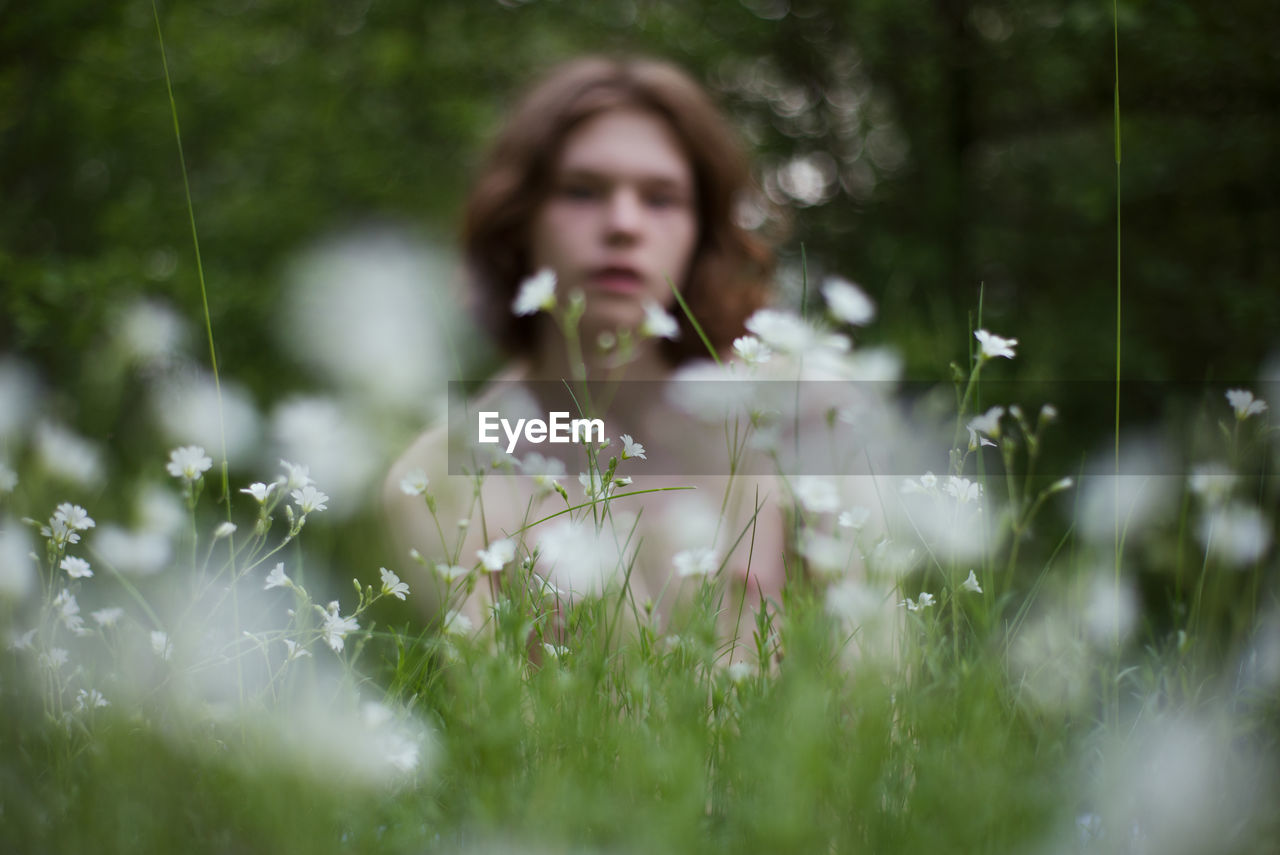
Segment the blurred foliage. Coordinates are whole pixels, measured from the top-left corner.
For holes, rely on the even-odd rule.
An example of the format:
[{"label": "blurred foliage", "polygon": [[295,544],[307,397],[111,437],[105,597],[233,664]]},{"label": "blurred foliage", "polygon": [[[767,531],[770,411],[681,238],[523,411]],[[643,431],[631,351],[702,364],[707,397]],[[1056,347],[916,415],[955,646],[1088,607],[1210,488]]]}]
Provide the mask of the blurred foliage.
[{"label": "blurred foliage", "polygon": [[[263,406],[316,381],[280,344],[282,273],[295,253],[331,236],[380,223],[448,244],[473,170],[507,105],[534,73],[583,50],[651,52],[680,62],[715,90],[754,148],[762,188],[791,215],[782,253],[784,296],[797,301],[801,244],[811,277],[833,270],[861,283],[881,304],[881,321],[866,336],[903,347],[912,376],[935,376],[964,352],[982,288],[982,324],[1024,342],[1008,376],[1105,379],[1114,373],[1116,247],[1112,20],[1110,4],[950,0],[712,0],[693,4],[640,0],[502,2],[374,0],[316,5],[287,0],[163,3],[159,10],[171,67],[221,366]],[[89,363],[111,332],[114,310],[139,293],[169,300],[200,329],[198,281],[152,6],[143,0],[104,0],[90,8],[58,1],[20,9],[10,2],[0,32],[0,231],[0,349],[33,360],[55,391],[54,410],[92,437],[128,437],[136,427],[138,407],[102,404]],[[1206,6],[1131,0],[1118,6],[1123,152],[1124,373],[1133,379],[1253,379],[1280,326],[1280,195],[1272,155],[1280,141],[1275,4],[1260,0]],[[1110,406],[1092,398],[1101,430]]]}]

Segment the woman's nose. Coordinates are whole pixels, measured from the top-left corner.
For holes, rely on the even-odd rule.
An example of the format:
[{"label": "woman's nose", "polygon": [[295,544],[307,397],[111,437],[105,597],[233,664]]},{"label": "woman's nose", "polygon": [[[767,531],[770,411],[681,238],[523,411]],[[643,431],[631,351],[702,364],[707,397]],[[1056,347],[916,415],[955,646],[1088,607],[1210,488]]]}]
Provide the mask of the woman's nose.
[{"label": "woman's nose", "polygon": [[640,201],[634,192],[625,188],[620,188],[610,195],[606,210],[606,227],[611,238],[621,236],[634,237],[641,227],[642,213]]}]

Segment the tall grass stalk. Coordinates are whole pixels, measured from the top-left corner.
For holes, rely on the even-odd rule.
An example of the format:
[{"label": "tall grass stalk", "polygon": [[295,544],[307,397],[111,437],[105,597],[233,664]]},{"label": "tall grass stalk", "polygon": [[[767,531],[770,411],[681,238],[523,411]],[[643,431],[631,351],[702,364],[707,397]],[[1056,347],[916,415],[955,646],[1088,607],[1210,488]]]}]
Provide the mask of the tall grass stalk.
[{"label": "tall grass stalk", "polygon": [[[232,513],[224,409],[219,370],[197,228],[178,114],[156,0],[151,2],[179,161],[195,258],[205,328],[208,345],[217,406],[220,450],[221,500],[224,506],[227,521],[231,522]],[[231,585],[234,619],[238,635],[240,623],[238,601],[235,589],[237,575],[233,571]],[[241,704],[244,700],[244,686],[239,656],[236,660],[238,686]],[[195,547],[196,529],[193,524],[193,557]],[[230,537],[231,550],[234,554],[234,532]]]},{"label": "tall grass stalk", "polygon": [[[1115,382],[1114,403],[1114,452],[1115,470],[1114,493],[1114,551],[1113,596],[1119,599],[1121,590],[1122,537],[1120,521],[1120,425],[1122,350],[1122,264],[1121,219],[1122,207],[1120,79],[1118,41],[1118,0],[1113,0],[1113,61],[1114,71],[1113,106],[1116,224]],[[1117,665],[1119,660],[1120,623],[1118,612],[1113,623],[1113,652]],[[1118,705],[1119,686],[1115,685],[1114,707]],[[1116,722],[1118,724],[1118,710],[1115,710]]]}]

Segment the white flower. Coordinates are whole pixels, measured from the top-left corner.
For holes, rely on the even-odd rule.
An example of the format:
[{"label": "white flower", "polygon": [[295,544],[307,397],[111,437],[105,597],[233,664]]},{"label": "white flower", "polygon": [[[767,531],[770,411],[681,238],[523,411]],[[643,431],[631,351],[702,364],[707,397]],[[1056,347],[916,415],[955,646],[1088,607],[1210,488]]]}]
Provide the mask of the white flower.
[{"label": "white flower", "polygon": [[850,346],[848,338],[842,335],[820,332],[797,315],[773,309],[759,309],[747,320],[744,326],[771,348],[785,353],[800,354],[816,350],[843,352],[848,351]]},{"label": "white flower", "polygon": [[1252,415],[1259,414],[1267,410],[1267,403],[1261,399],[1255,399],[1252,392],[1244,389],[1233,389],[1225,392],[1225,396],[1232,407],[1238,420],[1243,420]]},{"label": "white flower", "polygon": [[918,600],[906,599],[898,605],[905,606],[910,611],[915,612],[934,605],[934,596],[926,592],[922,592],[919,596]]},{"label": "white flower", "polygon": [[324,634],[326,643],[337,653],[343,650],[345,637],[360,628],[354,617],[341,617],[339,613],[339,602],[331,601],[324,613],[324,619],[321,629]]},{"label": "white flower", "polygon": [[9,493],[13,491],[19,482],[17,474],[3,462],[0,462],[0,494]]},{"label": "white flower", "polygon": [[824,611],[853,627],[859,626],[873,619],[881,609],[884,598],[874,590],[858,582],[851,580],[844,580],[828,588],[825,598]]},{"label": "white flower", "polygon": [[849,528],[856,530],[860,530],[868,520],[871,512],[868,508],[860,506],[856,506],[848,510],[842,511],[837,519],[837,523],[840,527]]},{"label": "white flower", "polygon": [[512,305],[512,312],[518,316],[527,316],[536,314],[541,311],[548,311],[555,307],[555,291],[557,280],[555,272],[548,268],[544,268],[521,282],[517,295]]},{"label": "white flower", "polygon": [[960,503],[965,503],[971,500],[976,500],[980,498],[982,490],[980,483],[973,482],[968,479],[956,476],[949,476],[945,489],[948,494],[952,496]]},{"label": "white flower", "polygon": [[466,576],[470,571],[466,568],[459,565],[450,565],[441,563],[437,563],[434,568],[436,573],[447,583],[452,583],[458,579]]},{"label": "white flower", "polygon": [[414,469],[407,473],[404,478],[400,481],[400,488],[403,493],[410,496],[423,495],[427,490],[430,481],[422,469]]},{"label": "white flower", "polygon": [[63,648],[55,647],[49,650],[48,653],[41,656],[41,661],[45,666],[55,670],[66,664],[69,660],[69,655],[67,650]]},{"label": "white flower", "polygon": [[1258,508],[1239,502],[1231,502],[1219,510],[1206,512],[1202,515],[1197,532],[1200,540],[1208,551],[1228,564],[1237,567],[1248,566],[1261,559],[1271,545],[1272,534],[1270,522]]},{"label": "white flower", "polygon": [[[971,440],[970,447],[974,448],[973,436],[975,432],[997,440],[1000,435],[1000,420],[1006,411],[1000,405],[991,408],[984,414],[971,419],[967,426],[970,432]],[[994,445],[994,443],[984,442],[985,445]]]},{"label": "white flower", "polygon": [[449,610],[445,617],[442,627],[442,631],[447,635],[459,635],[464,636],[470,634],[473,628],[473,624],[470,618],[464,614],[456,610]]},{"label": "white flower", "polygon": [[96,538],[96,548],[99,555],[114,569],[126,574],[147,575],[158,573],[166,567],[171,557],[173,544],[166,534],[156,531],[131,532],[108,523]]},{"label": "white flower", "polygon": [[380,571],[382,586],[382,593],[391,595],[402,601],[406,600],[406,595],[410,593],[409,587],[406,582],[401,581],[395,573],[383,567]]},{"label": "white flower", "polygon": [[823,575],[833,575],[841,573],[848,565],[851,551],[848,544],[813,529],[805,529],[800,544],[800,552],[812,570]]},{"label": "white flower", "polygon": [[1014,338],[1006,339],[991,333],[986,330],[977,330],[974,335],[980,343],[979,362],[999,357],[1012,359],[1015,355],[1013,348],[1018,344],[1018,340]]},{"label": "white flower", "polygon": [[55,612],[68,630],[78,635],[84,634],[83,621],[80,615],[80,608],[74,595],[64,588],[54,599],[53,604]]},{"label": "white flower", "polygon": [[304,657],[311,656],[310,652],[296,642],[290,639],[285,638],[281,639],[287,648],[287,656],[286,661],[292,661]]},{"label": "white flower", "polygon": [[32,540],[25,526],[16,521],[0,519],[0,603],[9,598],[19,602],[37,585],[38,575],[36,568],[37,560],[31,548]]},{"label": "white flower", "polygon": [[937,483],[937,476],[928,470],[918,481],[911,479],[904,479],[901,488],[901,492],[905,494],[926,493],[936,493]]},{"label": "white flower", "polygon": [[751,366],[760,365],[768,362],[772,356],[772,350],[756,336],[748,335],[735,339],[733,345],[734,351],[745,364]]},{"label": "white flower", "polygon": [[589,500],[606,499],[611,492],[612,482],[605,483],[598,472],[593,471],[589,473],[585,472],[578,474],[579,482],[583,489],[585,499]]},{"label": "white flower", "polygon": [[284,571],[284,562],[278,562],[267,575],[264,586],[264,590],[268,590],[279,587],[292,587],[292,582],[287,576]]},{"label": "white flower", "polygon": [[640,333],[644,336],[674,340],[678,338],[679,332],[677,321],[655,301],[647,300],[644,305],[645,317],[640,328]]},{"label": "white flower", "polygon": [[833,482],[826,478],[819,476],[801,476],[796,479],[794,485],[794,491],[797,501],[807,510],[813,513],[828,513],[835,512],[839,507],[840,502],[838,493]]},{"label": "white flower", "polygon": [[708,548],[696,548],[678,552],[673,559],[673,563],[680,578],[695,576],[707,576],[715,573],[719,566],[720,562],[715,550]]},{"label": "white flower", "polygon": [[545,653],[551,658],[558,659],[565,655],[569,652],[567,647],[543,642],[542,647]]},{"label": "white flower", "polygon": [[106,628],[114,626],[124,614],[124,609],[117,607],[109,607],[92,612],[91,616],[101,627]]},{"label": "white flower", "polygon": [[277,486],[279,486],[278,482],[274,482],[267,484],[256,482],[246,488],[242,488],[240,492],[250,495],[260,504],[265,504],[270,495]]},{"label": "white flower", "polygon": [[297,464],[281,459],[280,464],[285,474],[283,485],[284,489],[293,490],[308,486],[314,483],[309,476],[309,466],[304,464]]},{"label": "white flower", "polygon": [[62,547],[66,545],[80,543],[80,535],[68,527],[65,521],[54,518],[50,520],[50,525],[40,527],[41,536],[48,538],[55,547]]},{"label": "white flower", "polygon": [[839,320],[852,325],[862,326],[871,322],[875,316],[875,306],[868,296],[857,286],[839,277],[831,276],[825,279],[821,289],[831,314]]},{"label": "white flower", "polygon": [[62,503],[57,506],[52,520],[64,523],[69,530],[83,531],[95,527],[96,523],[82,506],[69,503]]},{"label": "white flower", "polygon": [[1193,469],[1189,481],[1190,490],[1195,494],[1202,496],[1214,502],[1219,501],[1230,495],[1238,479],[1225,465],[1218,463],[1197,464]]},{"label": "white flower", "polygon": [[970,592],[981,594],[983,591],[972,568],[968,574],[967,578],[961,583],[961,589]]},{"label": "white flower", "polygon": [[509,539],[500,539],[489,544],[488,548],[477,550],[477,557],[486,571],[499,571],[514,559],[516,550],[516,543]]},{"label": "white flower", "polygon": [[643,445],[634,441],[630,435],[626,434],[622,434],[620,438],[624,445],[622,456],[623,460],[634,458],[647,459],[645,449]]},{"label": "white flower", "polygon": [[206,454],[204,449],[199,446],[192,445],[176,448],[170,452],[170,461],[166,466],[167,471],[174,477],[180,478],[189,483],[198,480],[212,465],[212,460]]},{"label": "white flower", "polygon": [[229,521],[224,521],[217,526],[213,535],[215,540],[230,536],[237,530],[237,526],[233,523]]},{"label": "white flower", "polygon": [[748,662],[734,662],[727,667],[726,673],[731,682],[739,685],[754,675],[755,671],[754,667]]},{"label": "white flower", "polygon": [[109,703],[101,693],[97,689],[86,690],[81,688],[77,694],[77,710],[82,711],[88,709],[107,707]]},{"label": "white flower", "polygon": [[568,596],[587,597],[598,596],[615,582],[621,580],[621,571],[628,563],[612,530],[606,527],[598,531],[590,523],[581,523],[570,520],[560,520],[540,532],[538,539],[538,562],[545,570],[544,574],[554,587]]},{"label": "white flower", "polygon": [[300,489],[294,490],[290,494],[298,506],[301,513],[305,515],[314,512],[327,510],[328,495],[318,490],[313,485],[306,485]]},{"label": "white flower", "polygon": [[996,447],[996,443],[977,432],[972,425],[967,428],[969,437],[968,448],[971,452],[983,446]]},{"label": "white flower", "polygon": [[76,579],[93,577],[93,573],[88,562],[81,558],[77,557],[68,556],[61,561],[60,565],[61,569],[65,570],[71,578]]},{"label": "white flower", "polygon": [[8,649],[13,650],[25,650],[30,648],[34,640],[38,630],[34,628],[24,633],[19,633],[15,630],[11,630],[8,636]]},{"label": "white flower", "polygon": [[93,444],[60,426],[44,422],[38,428],[34,438],[37,455],[43,466],[51,473],[81,485],[92,486],[101,480],[103,467],[100,452]]},{"label": "white flower", "polygon": [[150,632],[150,640],[153,652],[163,660],[167,660],[171,658],[173,651],[173,646],[166,632],[158,630],[154,630]]},{"label": "white flower", "polygon": [[565,464],[557,458],[547,458],[537,453],[529,453],[520,464],[521,469],[528,475],[532,477],[539,492],[545,493],[555,490],[558,484],[557,478],[565,476],[566,472]]}]

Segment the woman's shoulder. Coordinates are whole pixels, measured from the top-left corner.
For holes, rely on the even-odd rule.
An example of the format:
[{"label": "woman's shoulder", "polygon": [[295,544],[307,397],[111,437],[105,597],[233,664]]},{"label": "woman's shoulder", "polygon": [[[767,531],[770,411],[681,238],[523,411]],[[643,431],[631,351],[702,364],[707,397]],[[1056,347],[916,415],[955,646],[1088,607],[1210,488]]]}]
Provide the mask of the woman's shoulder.
[{"label": "woman's shoulder", "polygon": [[465,437],[461,436],[459,424],[466,420],[461,418],[465,410],[499,405],[528,381],[531,369],[525,361],[514,361],[504,366],[480,386],[475,393],[467,395],[465,401],[450,400],[443,416],[431,421],[391,465],[384,487],[384,500],[392,500],[403,495],[400,484],[403,480],[420,473],[434,483],[451,475],[461,475],[451,465],[451,455],[456,455],[465,445]]}]

